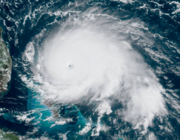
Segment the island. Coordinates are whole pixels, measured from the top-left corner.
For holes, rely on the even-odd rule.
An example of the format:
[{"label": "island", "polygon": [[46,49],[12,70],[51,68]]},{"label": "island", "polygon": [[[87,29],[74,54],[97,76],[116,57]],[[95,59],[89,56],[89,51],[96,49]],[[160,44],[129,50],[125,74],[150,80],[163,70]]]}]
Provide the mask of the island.
[{"label": "island", "polygon": [[3,140],[20,140],[18,136],[14,133],[9,131],[8,128],[6,131],[6,128],[2,128],[4,129],[0,130],[0,139]]}]

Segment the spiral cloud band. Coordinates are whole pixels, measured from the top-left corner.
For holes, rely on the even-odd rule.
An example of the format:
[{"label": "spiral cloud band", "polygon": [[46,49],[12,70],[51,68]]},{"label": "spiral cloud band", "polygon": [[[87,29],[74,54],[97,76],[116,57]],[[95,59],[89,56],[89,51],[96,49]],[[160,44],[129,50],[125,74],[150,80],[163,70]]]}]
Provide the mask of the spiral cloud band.
[{"label": "spiral cloud band", "polygon": [[[35,51],[35,43],[30,43],[27,45],[25,53],[23,57],[26,57],[27,61],[31,62],[33,74],[32,78],[34,82],[29,82],[28,84],[41,94],[43,100],[48,101],[52,100],[54,102],[70,104],[83,103],[88,104],[93,102],[99,104],[97,110],[101,116],[104,114],[109,114],[114,110],[111,110],[111,105],[114,102],[120,102],[123,106],[123,110],[119,114],[125,121],[129,122],[137,128],[142,125],[146,128],[151,125],[154,117],[166,114],[166,110],[162,94],[164,91],[153,72],[144,61],[142,57],[136,52],[126,40],[123,40],[115,34],[107,34],[112,31],[106,25],[99,26],[97,21],[97,26],[95,26],[96,22],[90,25],[81,25],[77,27],[67,29],[65,28],[54,35],[49,37],[43,44],[41,49],[39,49],[37,55]],[[27,79],[23,77],[22,78],[25,82]],[[101,22],[107,22],[102,20]],[[38,85],[34,83],[39,83]]]}]

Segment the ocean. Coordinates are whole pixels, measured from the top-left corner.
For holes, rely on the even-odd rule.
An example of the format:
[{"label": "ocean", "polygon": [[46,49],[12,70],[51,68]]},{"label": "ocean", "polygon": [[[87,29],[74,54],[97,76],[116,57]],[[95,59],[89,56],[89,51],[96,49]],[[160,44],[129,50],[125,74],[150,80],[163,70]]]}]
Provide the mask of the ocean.
[{"label": "ocean", "polygon": [[3,30],[2,36],[9,50],[12,60],[11,86],[7,95],[0,99],[0,126],[1,130],[11,132],[17,135],[19,139],[54,140],[122,140],[180,140],[180,86],[179,82],[180,78],[180,2],[171,0],[58,0],[0,0],[0,25]]}]

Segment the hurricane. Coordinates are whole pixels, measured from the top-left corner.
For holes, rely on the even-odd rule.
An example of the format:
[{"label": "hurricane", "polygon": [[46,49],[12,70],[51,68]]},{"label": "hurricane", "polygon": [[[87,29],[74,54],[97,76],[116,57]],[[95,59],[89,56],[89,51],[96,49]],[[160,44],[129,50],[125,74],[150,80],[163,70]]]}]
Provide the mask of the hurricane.
[{"label": "hurricane", "polygon": [[180,27],[178,15],[179,15],[179,2],[175,1],[158,1],[124,0],[116,1],[112,0],[108,1],[84,1],[76,0],[72,1],[52,0],[41,1],[39,0],[31,0],[27,1],[14,1],[13,3],[6,1],[2,1],[0,7],[0,25],[3,29],[3,37],[9,49],[12,60],[12,64],[11,85],[9,93],[0,100],[1,114],[0,119],[7,122],[0,127],[6,127],[9,131],[16,132],[20,139],[65,140],[87,140],[94,139],[113,140],[128,140],[135,139],[142,140],[179,139],[180,118],[179,81],[180,71],[179,62],[179,31]]}]

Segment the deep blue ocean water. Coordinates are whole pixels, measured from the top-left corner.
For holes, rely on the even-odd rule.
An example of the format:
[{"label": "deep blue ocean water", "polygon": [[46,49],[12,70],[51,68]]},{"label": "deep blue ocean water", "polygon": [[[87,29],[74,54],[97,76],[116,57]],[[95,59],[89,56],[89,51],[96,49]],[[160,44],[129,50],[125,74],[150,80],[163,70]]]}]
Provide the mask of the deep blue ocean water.
[{"label": "deep blue ocean water", "polygon": [[[0,127],[3,128],[5,127],[23,137],[22,139],[35,138],[39,139],[43,136],[52,139],[63,139],[63,135],[66,134],[67,139],[89,139],[91,140],[130,139],[134,140],[139,139],[143,139],[176,140],[180,139],[180,54],[180,1],[164,0],[91,0],[85,1],[77,0],[15,0],[0,0],[0,25],[3,29],[3,38],[9,48],[13,63],[11,83],[11,88],[7,95],[0,100],[1,115],[0,116]],[[38,119],[39,115],[42,111],[34,113],[31,113],[31,109],[38,108],[46,108],[46,106],[39,106],[33,98],[34,96],[38,96],[38,93],[34,93],[28,88],[19,75],[22,74],[31,77],[30,65],[22,59],[23,54],[29,42],[34,42],[41,46],[49,34],[53,34],[58,29],[70,18],[77,17],[83,18],[83,13],[94,7],[99,9],[99,11],[93,14],[104,14],[116,18],[116,21],[126,22],[127,32],[123,31],[121,32],[131,45],[135,51],[136,51],[142,56],[144,60],[153,70],[163,88],[166,90],[166,94],[163,94],[165,101],[166,107],[168,111],[168,115],[162,120],[157,117],[153,119],[154,126],[149,126],[147,134],[143,134],[138,130],[133,129],[131,124],[119,119],[117,124],[113,124],[108,118],[108,116],[104,116],[101,121],[111,128],[106,132],[100,132],[99,136],[91,136],[90,132],[80,136],[76,133],[80,130],[79,126],[84,127],[89,120],[87,119],[90,115],[95,123],[97,119],[97,114],[86,110],[93,110],[89,106],[73,105],[57,105],[60,109],[61,116],[72,118],[73,122],[69,123],[49,129],[49,127],[55,122],[42,122]],[[22,116],[24,115],[28,117],[24,120],[17,120],[18,115]],[[111,110],[115,110],[122,105],[120,104],[114,104]],[[132,28],[128,28],[132,22],[138,23],[138,28],[136,25]],[[43,114],[48,116],[52,113],[48,109]],[[67,14],[58,14],[58,11],[65,12]],[[36,37],[44,30],[43,35],[39,37]],[[111,115],[112,118],[117,115],[113,112]],[[29,121],[26,120],[33,117],[37,118]],[[98,124],[94,123],[91,127],[95,127]],[[109,23],[109,26],[113,26],[113,23]],[[35,55],[39,52],[35,50]],[[30,106],[30,103],[35,104]]]}]

